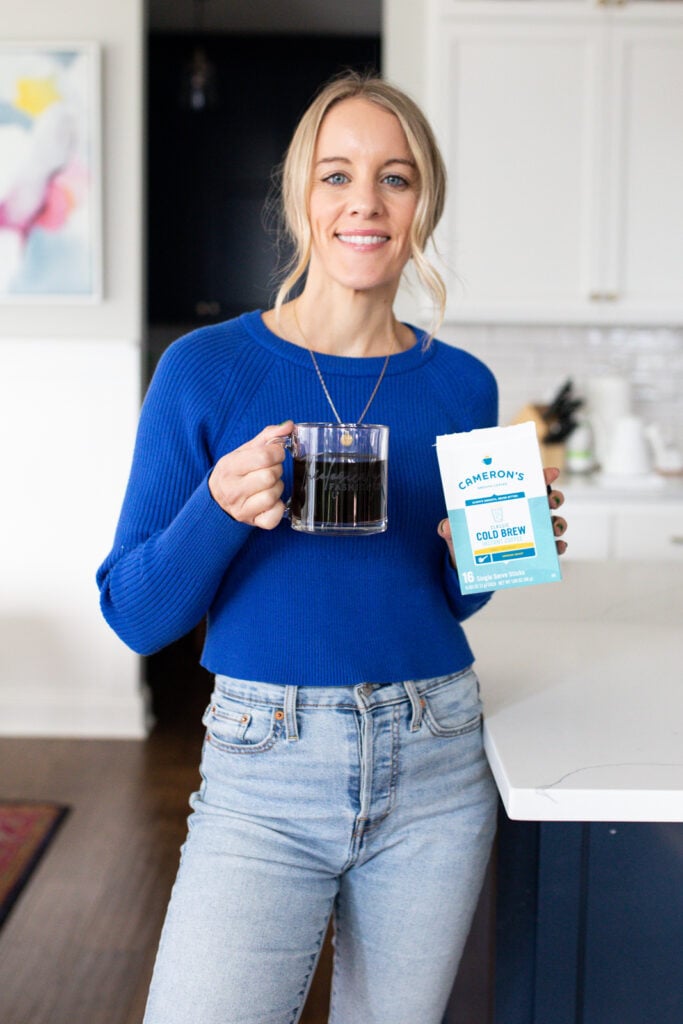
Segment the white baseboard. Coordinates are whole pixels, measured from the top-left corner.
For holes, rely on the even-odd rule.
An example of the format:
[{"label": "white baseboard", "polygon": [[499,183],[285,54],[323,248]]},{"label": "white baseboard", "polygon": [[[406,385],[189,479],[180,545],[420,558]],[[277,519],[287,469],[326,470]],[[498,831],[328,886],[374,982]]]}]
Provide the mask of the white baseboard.
[{"label": "white baseboard", "polygon": [[90,694],[85,701],[82,693],[70,693],[60,688],[59,692],[33,689],[30,693],[0,693],[0,736],[51,737],[57,738],[144,739],[149,735],[152,720],[145,688],[138,694],[115,699],[92,699]]}]

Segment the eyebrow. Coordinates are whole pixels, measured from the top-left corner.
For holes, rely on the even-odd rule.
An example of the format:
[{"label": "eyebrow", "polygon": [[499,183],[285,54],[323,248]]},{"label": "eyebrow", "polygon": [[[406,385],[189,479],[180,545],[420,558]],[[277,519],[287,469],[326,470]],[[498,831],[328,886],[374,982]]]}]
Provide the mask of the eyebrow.
[{"label": "eyebrow", "polygon": [[[396,164],[408,166],[414,169],[416,168],[416,164],[414,160],[406,158],[391,158],[382,163],[383,168]],[[319,166],[323,164],[337,163],[350,164],[351,160],[341,155],[322,158],[316,162],[315,167]]]}]

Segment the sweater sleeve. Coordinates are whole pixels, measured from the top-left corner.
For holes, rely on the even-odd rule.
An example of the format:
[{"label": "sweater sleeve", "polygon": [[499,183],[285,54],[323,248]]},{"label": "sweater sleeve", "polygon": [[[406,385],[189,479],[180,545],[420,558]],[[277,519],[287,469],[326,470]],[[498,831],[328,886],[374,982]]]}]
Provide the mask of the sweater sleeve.
[{"label": "sweater sleeve", "polygon": [[460,588],[457,571],[451,565],[449,552],[446,548],[444,555],[443,580],[446,596],[449,606],[455,617],[460,622],[465,620],[486,605],[493,595],[494,591],[463,595]]},{"label": "sweater sleeve", "polygon": [[112,550],[97,572],[101,607],[106,620],[125,643],[139,654],[150,654],[184,635],[204,618],[228,566],[253,529],[231,519],[213,499],[207,483],[212,466],[210,410],[221,408],[219,384],[192,355],[192,346],[181,342],[165,352],[143,403],[131,471]]}]

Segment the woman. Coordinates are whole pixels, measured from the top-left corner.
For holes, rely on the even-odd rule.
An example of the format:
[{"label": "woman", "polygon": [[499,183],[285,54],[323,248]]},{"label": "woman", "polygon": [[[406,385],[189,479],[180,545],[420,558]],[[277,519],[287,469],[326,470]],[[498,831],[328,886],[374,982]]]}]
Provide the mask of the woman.
[{"label": "woman", "polygon": [[[166,351],[145,400],[131,475],[113,549],[99,573],[103,614],[133,649],[149,654],[209,617],[202,662],[216,677],[189,831],[163,931],[145,1019],[146,1024],[290,1024],[299,1018],[331,914],[335,924],[335,960],[330,1020],[334,1024],[436,1024],[441,1021],[483,878],[494,830],[496,794],[482,750],[478,685],[461,621],[484,605],[488,596],[460,594],[434,447],[436,435],[495,424],[497,398],[494,377],[479,360],[396,320],[392,308],[402,272],[410,259],[442,309],[444,288],[423,252],[442,211],[445,176],[438,151],[423,115],[404,94],[379,80],[349,75],[328,85],[308,109],[294,135],[283,170],[284,209],[298,258],[272,310],[196,331]],[[367,417],[390,426],[389,526],[385,534],[341,538],[298,534],[283,519],[292,472],[281,443],[297,421],[358,421]],[[305,272],[305,285],[297,299],[285,300]]]}]

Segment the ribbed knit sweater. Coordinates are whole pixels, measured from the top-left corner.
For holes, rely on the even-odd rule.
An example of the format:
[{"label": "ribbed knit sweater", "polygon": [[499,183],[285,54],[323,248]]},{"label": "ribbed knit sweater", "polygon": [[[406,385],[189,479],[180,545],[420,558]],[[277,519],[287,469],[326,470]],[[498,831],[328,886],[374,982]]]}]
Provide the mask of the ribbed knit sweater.
[{"label": "ribbed knit sweater", "polygon": [[[330,421],[332,415],[308,352],[268,331],[258,311],[227,322],[195,331],[172,344],[162,356],[143,404],[130,477],[111,553],[97,572],[102,610],[111,627],[135,652],[152,653],[181,637],[207,617],[206,639],[201,661],[209,671],[238,678],[293,685],[349,685],[426,678],[459,671],[474,660],[460,623],[484,604],[490,595],[462,596],[437,526],[446,513],[434,442],[436,435],[494,425],[497,414],[497,388],[491,372],[473,355],[435,340],[425,351],[420,330],[413,348],[393,356],[366,420],[389,425],[388,527],[385,533],[355,537],[308,535],[292,530],[286,518],[271,532],[234,521],[212,498],[207,480],[218,458],[254,437],[267,425],[292,420],[301,422]],[[352,422],[364,408],[385,360],[320,355],[318,362],[341,418]],[[291,489],[292,465],[289,455],[284,462],[285,500]]]}]

